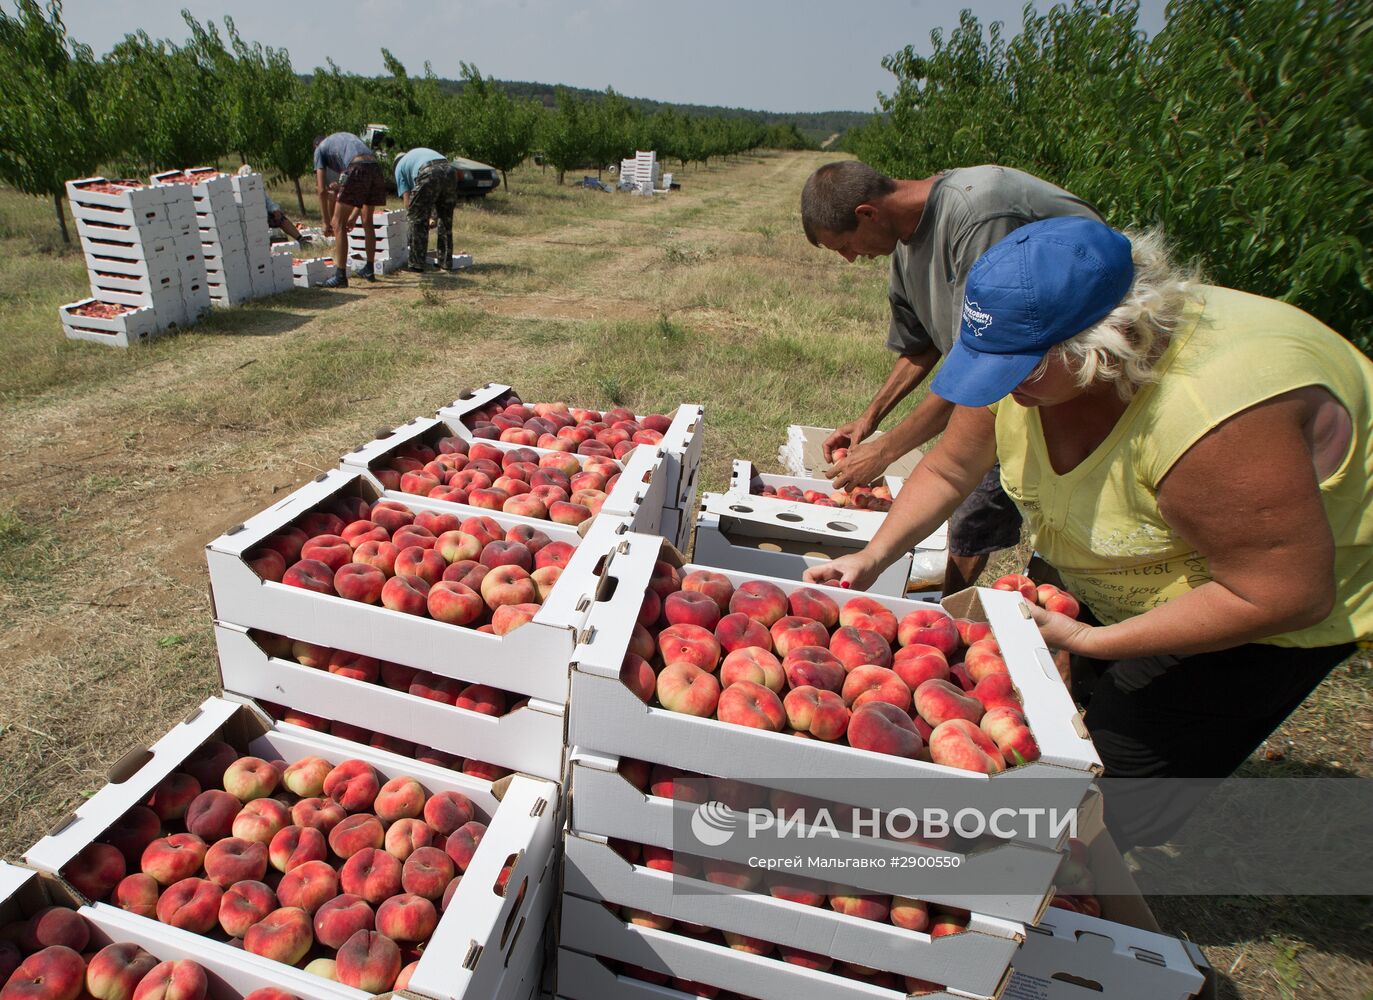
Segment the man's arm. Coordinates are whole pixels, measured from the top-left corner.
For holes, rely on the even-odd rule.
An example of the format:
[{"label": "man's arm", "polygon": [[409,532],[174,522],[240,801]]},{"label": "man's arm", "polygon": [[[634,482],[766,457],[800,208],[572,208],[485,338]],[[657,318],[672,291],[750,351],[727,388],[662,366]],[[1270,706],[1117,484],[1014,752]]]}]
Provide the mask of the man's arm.
[{"label": "man's arm", "polygon": [[332,231],[332,207],[331,200],[328,195],[326,179],[326,171],[322,168],[316,168],[316,187],[324,230],[327,237]]}]

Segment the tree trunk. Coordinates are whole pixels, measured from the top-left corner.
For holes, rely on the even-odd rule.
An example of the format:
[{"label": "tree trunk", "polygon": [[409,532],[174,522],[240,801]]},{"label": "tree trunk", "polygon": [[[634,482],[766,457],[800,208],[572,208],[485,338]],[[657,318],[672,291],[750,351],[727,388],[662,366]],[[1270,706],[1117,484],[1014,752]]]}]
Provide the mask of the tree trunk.
[{"label": "tree trunk", "polygon": [[507,173],[504,169],[501,172],[502,181],[502,185],[505,191],[508,193],[508,180]]},{"label": "tree trunk", "polygon": [[63,209],[63,193],[55,193],[53,196],[53,203],[57,219],[64,243],[70,245],[71,241]]},{"label": "tree trunk", "polygon": [[293,179],[298,199],[300,212],[303,219],[306,215],[306,208],[303,196],[303,193],[299,177],[298,176]]},{"label": "tree trunk", "polygon": [[557,169],[556,174],[556,178],[558,185],[562,186],[564,179],[564,169]]}]

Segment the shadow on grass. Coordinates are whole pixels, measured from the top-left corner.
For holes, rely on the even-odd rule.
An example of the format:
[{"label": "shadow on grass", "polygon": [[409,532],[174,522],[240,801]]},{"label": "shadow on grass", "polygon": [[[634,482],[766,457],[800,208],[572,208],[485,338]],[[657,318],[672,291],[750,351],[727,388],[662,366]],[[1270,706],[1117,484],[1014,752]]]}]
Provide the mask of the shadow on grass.
[{"label": "shadow on grass", "polygon": [[214,336],[237,336],[270,337],[288,333],[311,322],[319,313],[347,303],[349,296],[326,290],[302,289],[292,300],[293,305],[311,310],[306,313],[290,312],[269,308],[230,309],[213,312],[207,321],[188,328],[185,332]]},{"label": "shadow on grass", "polygon": [[497,262],[474,262],[472,266],[459,273],[468,274],[489,274],[493,275],[500,274],[518,275],[527,276],[535,273],[535,269],[529,265]]}]

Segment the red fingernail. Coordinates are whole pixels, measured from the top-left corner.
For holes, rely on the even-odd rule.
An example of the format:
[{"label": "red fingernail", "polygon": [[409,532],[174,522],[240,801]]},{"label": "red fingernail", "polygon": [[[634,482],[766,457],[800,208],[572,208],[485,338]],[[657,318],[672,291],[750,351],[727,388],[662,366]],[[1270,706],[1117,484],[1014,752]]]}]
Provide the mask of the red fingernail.
[{"label": "red fingernail", "polygon": [[841,581],[840,586],[845,589],[850,588],[850,583],[846,581]]}]

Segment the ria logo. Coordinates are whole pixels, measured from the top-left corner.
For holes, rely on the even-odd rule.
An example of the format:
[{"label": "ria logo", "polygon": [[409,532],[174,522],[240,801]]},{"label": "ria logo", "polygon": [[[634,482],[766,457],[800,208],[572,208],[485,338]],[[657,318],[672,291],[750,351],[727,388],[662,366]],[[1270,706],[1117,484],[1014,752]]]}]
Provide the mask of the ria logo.
[{"label": "ria logo", "polygon": [[699,806],[692,815],[691,822],[692,834],[704,845],[710,847],[720,847],[729,841],[737,830],[739,821],[734,811],[728,806],[716,800],[712,800]]},{"label": "ria logo", "polygon": [[974,335],[980,337],[988,326],[992,324],[992,317],[990,313],[980,310],[978,303],[965,298],[962,310],[962,318],[964,323],[972,328]]}]

